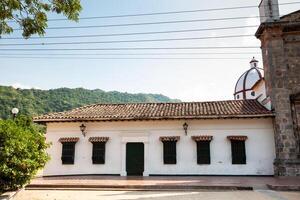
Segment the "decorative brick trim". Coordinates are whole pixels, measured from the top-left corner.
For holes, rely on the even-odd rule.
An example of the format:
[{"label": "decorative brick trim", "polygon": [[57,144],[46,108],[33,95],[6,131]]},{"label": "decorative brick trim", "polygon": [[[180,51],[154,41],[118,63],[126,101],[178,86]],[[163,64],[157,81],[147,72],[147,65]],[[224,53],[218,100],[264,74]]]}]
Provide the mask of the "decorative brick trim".
[{"label": "decorative brick trim", "polygon": [[78,142],[79,141],[79,137],[62,137],[64,138],[60,138],[59,141],[60,142],[62,143],[67,142]]},{"label": "decorative brick trim", "polygon": [[197,142],[198,141],[211,141],[213,138],[213,136],[205,135],[200,135],[196,136],[193,136],[191,137],[193,140]]},{"label": "decorative brick trim", "polygon": [[235,140],[244,141],[248,139],[248,137],[246,136],[242,136],[235,135],[231,136],[227,136],[227,139],[231,140]]},{"label": "decorative brick trim", "polygon": [[89,140],[89,142],[93,142],[91,143],[96,142],[107,142],[109,139],[109,137],[90,137]]},{"label": "decorative brick trim", "polygon": [[180,136],[162,136],[161,138],[160,136],[160,141],[164,142],[167,141],[178,141],[180,138]]}]

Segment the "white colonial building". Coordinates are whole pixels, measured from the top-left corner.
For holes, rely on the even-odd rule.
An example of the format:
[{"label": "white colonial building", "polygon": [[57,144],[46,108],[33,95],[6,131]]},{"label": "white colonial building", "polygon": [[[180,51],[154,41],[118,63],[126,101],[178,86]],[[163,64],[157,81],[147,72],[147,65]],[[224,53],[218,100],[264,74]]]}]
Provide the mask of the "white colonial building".
[{"label": "white colonial building", "polygon": [[[51,157],[44,170],[44,176],[61,175],[84,175],[88,174],[111,175],[196,175],[274,175],[273,164],[275,156],[274,134],[272,120],[274,114],[261,104],[258,100],[261,96],[260,92],[264,92],[264,84],[259,83],[263,78],[255,65],[242,76],[237,83],[235,95],[236,100],[204,102],[160,103],[108,104],[98,104],[82,107],[69,111],[44,115],[35,118],[35,122],[47,124],[46,139],[52,144],[48,151]],[[248,77],[257,77],[254,81]],[[254,96],[251,90],[255,91]],[[257,71],[252,75],[253,71]]]}]

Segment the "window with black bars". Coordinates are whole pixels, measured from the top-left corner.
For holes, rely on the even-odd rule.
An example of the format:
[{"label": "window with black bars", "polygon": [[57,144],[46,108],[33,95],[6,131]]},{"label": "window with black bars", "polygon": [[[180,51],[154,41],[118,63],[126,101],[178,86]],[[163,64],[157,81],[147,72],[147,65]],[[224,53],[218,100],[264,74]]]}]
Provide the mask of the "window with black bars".
[{"label": "window with black bars", "polygon": [[94,142],[92,143],[93,145],[92,160],[93,164],[105,164],[105,142]]},{"label": "window with black bars", "polygon": [[164,141],[163,144],[163,156],[164,164],[176,164],[177,160],[176,159],[176,141]]},{"label": "window with black bars", "polygon": [[74,164],[75,148],[75,142],[63,142],[62,145],[62,154],[61,161],[62,159],[62,164]]},{"label": "window with black bars", "polygon": [[232,159],[232,164],[246,164],[246,154],[245,145],[245,141],[237,140],[231,140]]},{"label": "window with black bars", "polygon": [[196,142],[197,146],[197,164],[209,164],[211,163],[210,152],[210,141],[198,141]]}]

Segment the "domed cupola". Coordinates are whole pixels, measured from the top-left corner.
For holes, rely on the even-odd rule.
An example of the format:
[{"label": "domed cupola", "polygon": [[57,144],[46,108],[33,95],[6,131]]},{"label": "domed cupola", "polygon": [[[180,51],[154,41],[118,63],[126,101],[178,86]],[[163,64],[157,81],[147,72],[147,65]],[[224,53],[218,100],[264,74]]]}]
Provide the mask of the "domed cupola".
[{"label": "domed cupola", "polygon": [[251,68],[242,74],[239,78],[235,86],[234,97],[236,100],[243,99],[255,99],[258,95],[253,89],[254,86],[263,79],[263,69],[259,68],[258,67],[258,62],[253,56],[253,58],[250,62],[250,64]]}]

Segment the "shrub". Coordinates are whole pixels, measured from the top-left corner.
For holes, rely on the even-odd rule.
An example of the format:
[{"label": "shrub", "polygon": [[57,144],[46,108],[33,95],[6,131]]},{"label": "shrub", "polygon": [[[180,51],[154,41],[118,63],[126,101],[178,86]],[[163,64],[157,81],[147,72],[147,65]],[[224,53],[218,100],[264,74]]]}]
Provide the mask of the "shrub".
[{"label": "shrub", "polygon": [[34,124],[30,118],[24,116],[20,116],[13,120],[10,119],[6,120],[0,120],[0,191],[15,190],[23,186],[30,181],[39,169],[43,168],[47,161],[48,161],[49,157],[45,150],[50,145],[46,143],[43,133],[42,129],[38,125]]}]

